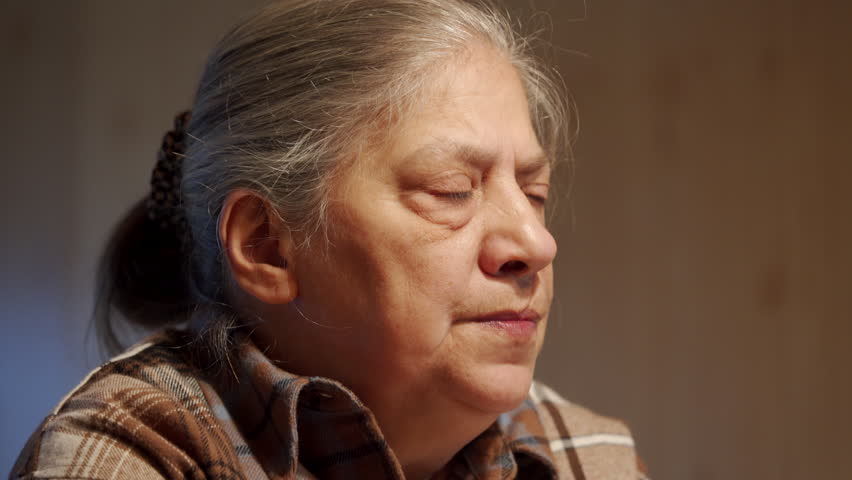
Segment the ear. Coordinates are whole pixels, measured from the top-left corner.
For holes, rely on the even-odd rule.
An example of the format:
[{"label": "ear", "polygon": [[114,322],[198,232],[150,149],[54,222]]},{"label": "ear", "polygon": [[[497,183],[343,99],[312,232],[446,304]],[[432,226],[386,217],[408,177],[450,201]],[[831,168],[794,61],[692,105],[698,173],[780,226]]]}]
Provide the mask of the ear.
[{"label": "ear", "polygon": [[225,201],[219,222],[219,234],[232,275],[237,284],[248,294],[267,304],[287,304],[297,296],[297,283],[291,264],[287,263],[292,251],[292,240],[290,233],[268,200],[249,190],[240,189],[230,193]]}]

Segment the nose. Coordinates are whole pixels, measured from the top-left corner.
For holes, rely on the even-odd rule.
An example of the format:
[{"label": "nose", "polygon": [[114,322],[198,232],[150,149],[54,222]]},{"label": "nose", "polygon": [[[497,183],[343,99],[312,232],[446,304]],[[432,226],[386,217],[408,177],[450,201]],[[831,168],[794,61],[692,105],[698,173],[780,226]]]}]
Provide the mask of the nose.
[{"label": "nose", "polygon": [[516,183],[512,187],[503,189],[495,198],[490,200],[490,214],[486,219],[485,232],[479,261],[481,269],[489,276],[522,279],[530,277],[551,264],[557,252],[556,241],[545,226],[543,216],[527,197]]}]

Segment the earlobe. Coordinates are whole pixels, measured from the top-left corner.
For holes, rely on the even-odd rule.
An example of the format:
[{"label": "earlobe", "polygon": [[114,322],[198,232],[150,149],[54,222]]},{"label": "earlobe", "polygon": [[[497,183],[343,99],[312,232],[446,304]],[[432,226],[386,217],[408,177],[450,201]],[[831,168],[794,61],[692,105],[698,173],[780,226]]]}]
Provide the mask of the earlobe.
[{"label": "earlobe", "polygon": [[230,193],[225,201],[220,219],[219,234],[227,261],[234,280],[245,293],[267,304],[287,304],[297,296],[297,284],[292,263],[287,260],[292,251],[292,240],[290,232],[268,200],[253,192],[241,189]]}]

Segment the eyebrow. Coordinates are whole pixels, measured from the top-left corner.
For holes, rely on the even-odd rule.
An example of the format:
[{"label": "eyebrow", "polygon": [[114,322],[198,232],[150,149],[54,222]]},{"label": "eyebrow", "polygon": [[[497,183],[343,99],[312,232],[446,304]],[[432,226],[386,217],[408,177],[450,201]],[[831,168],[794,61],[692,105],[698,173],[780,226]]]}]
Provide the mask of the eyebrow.
[{"label": "eyebrow", "polygon": [[[462,143],[444,138],[439,138],[433,142],[417,149],[409,157],[415,158],[424,154],[445,157],[452,157],[479,168],[485,168],[494,163],[499,156],[499,152],[495,150],[487,150],[473,145]],[[530,157],[522,158],[519,162],[520,166],[516,170],[516,175],[520,177],[532,176],[551,166],[551,161],[548,155],[543,151]]]}]

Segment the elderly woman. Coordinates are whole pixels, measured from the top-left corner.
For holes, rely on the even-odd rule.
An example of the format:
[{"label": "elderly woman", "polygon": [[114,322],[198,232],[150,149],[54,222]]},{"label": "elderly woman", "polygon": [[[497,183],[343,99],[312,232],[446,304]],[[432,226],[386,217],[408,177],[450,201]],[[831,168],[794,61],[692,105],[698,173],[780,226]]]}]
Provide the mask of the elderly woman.
[{"label": "elderly woman", "polygon": [[114,341],[109,316],[117,308],[131,323],[161,331],[93,372],[55,408],[32,437],[11,474],[13,478],[478,478],[642,478],[629,432],[622,424],[568,403],[532,378],[553,295],[552,263],[557,245],[544,224],[553,164],[566,155],[566,108],[557,83],[535,62],[507,20],[491,8],[456,0],[290,0],[269,6],[230,30],[209,58],[191,114],[180,115],[164,141],[149,197],[130,212],[115,234],[103,259],[97,316],[107,338]]}]

